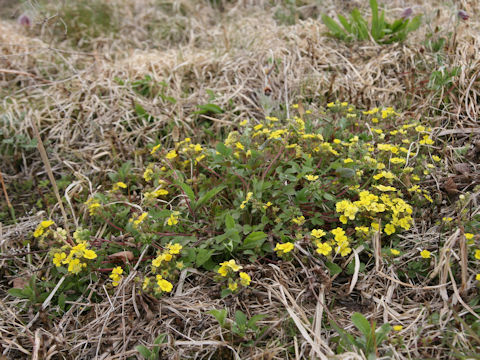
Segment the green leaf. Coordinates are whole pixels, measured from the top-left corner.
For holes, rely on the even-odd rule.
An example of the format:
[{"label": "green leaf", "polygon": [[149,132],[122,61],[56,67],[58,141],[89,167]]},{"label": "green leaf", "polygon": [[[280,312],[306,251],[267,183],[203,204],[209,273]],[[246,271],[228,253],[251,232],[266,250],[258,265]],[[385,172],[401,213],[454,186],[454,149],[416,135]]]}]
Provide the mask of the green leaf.
[{"label": "green leaf", "polygon": [[226,288],[227,289],[223,289],[221,292],[221,298],[223,298],[233,293],[232,292],[230,289]]},{"label": "green leaf", "polygon": [[216,310],[218,309],[213,309],[209,311],[208,312],[208,313],[214,316],[219,323],[222,328],[225,327],[225,323],[227,312],[227,310],[226,309]]},{"label": "green leaf", "polygon": [[225,225],[227,229],[234,229],[235,227],[235,221],[231,215],[229,214],[228,213],[225,217]]},{"label": "green leaf", "polygon": [[378,41],[380,37],[380,32],[378,13],[378,5],[376,0],[370,0],[370,5],[372,13],[372,17],[371,32],[372,36],[375,41]]},{"label": "green leaf", "polygon": [[337,16],[340,22],[344,28],[345,28],[346,32],[351,33],[352,31],[351,25],[348,21],[343,15],[339,14]]},{"label": "green leaf", "polygon": [[231,154],[233,150],[227,147],[223,142],[219,142],[216,146],[216,149],[219,153],[225,157],[227,157]]},{"label": "green leaf", "polygon": [[196,264],[199,267],[206,263],[211,257],[214,251],[215,250],[210,250],[199,248],[197,249]]},{"label": "green leaf", "polygon": [[326,264],[327,267],[330,271],[330,273],[332,276],[338,274],[342,272],[342,268],[336,264],[332,262],[327,261]]},{"label": "green leaf", "polygon": [[324,14],[321,16],[323,22],[335,37],[338,37],[342,39],[346,37],[347,34],[345,32],[338,24],[338,23],[328,16]]},{"label": "green leaf", "polygon": [[253,330],[257,330],[257,328],[256,323],[266,317],[266,315],[262,314],[259,314],[252,316],[248,321],[246,325],[247,325],[247,327]]},{"label": "green leaf", "polygon": [[340,177],[345,178],[350,178],[354,177],[356,173],[354,169],[346,168],[342,168],[344,167],[336,169],[336,172]]},{"label": "green leaf", "polygon": [[407,32],[411,32],[416,30],[420,27],[421,23],[421,15],[417,15],[408,23],[407,28]]},{"label": "green leaf", "polygon": [[351,319],[354,324],[363,335],[368,339],[371,335],[371,327],[369,321],[361,314],[357,312],[352,315]]},{"label": "green leaf", "polygon": [[62,292],[59,296],[57,302],[60,308],[60,309],[64,311],[65,310],[65,306],[66,298],[65,293]]},{"label": "green leaf", "polygon": [[167,342],[166,341],[167,334],[165,333],[158,335],[156,339],[155,339],[153,343],[155,344],[153,345],[159,345]]},{"label": "green leaf", "polygon": [[211,113],[216,114],[220,114],[224,112],[225,111],[218,106],[219,105],[211,104],[207,104],[203,105],[198,105],[196,106],[200,109],[199,110],[194,112],[194,114],[206,114]]},{"label": "green leaf", "polygon": [[201,206],[215,196],[220,192],[226,188],[226,187],[227,186],[223,185],[212,189],[202,196],[200,198],[196,204],[196,208],[200,207]]},{"label": "green leaf", "polygon": [[391,326],[389,323],[385,323],[375,332],[376,344],[378,346],[380,345],[387,336],[389,332],[390,332],[392,327]]},{"label": "green leaf", "polygon": [[146,347],[143,345],[137,345],[135,349],[146,359],[151,359],[152,354],[150,350]]},{"label": "green leaf", "polygon": [[10,295],[15,297],[24,299],[28,299],[29,297],[28,295],[24,293],[23,289],[16,288],[12,288],[7,291]]},{"label": "green leaf", "polygon": [[237,310],[235,313],[235,321],[239,328],[245,328],[247,323],[247,318],[245,314],[241,311]]},{"label": "green leaf", "polygon": [[182,190],[183,190],[193,204],[195,201],[195,196],[194,192],[190,186],[185,183],[178,180],[175,180],[175,183],[180,186]]},{"label": "green leaf", "polygon": [[256,232],[253,232],[248,235],[244,240],[243,242],[242,249],[253,249],[259,247],[261,247],[268,235],[263,232],[259,231]]}]

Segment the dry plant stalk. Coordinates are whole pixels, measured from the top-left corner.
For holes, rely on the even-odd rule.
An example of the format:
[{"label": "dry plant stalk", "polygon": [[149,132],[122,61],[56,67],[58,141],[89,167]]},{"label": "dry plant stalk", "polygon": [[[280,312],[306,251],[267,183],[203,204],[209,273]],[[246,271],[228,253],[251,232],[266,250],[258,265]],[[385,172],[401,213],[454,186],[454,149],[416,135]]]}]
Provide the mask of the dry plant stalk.
[{"label": "dry plant stalk", "polygon": [[4,181],[1,171],[0,172],[0,183],[1,183],[5,198],[12,217],[13,221],[16,222],[16,219],[14,209],[10,201]]},{"label": "dry plant stalk", "polygon": [[68,223],[68,219],[61,197],[59,193],[58,187],[53,174],[49,160],[38,130],[37,126],[33,120],[31,122],[34,131],[34,135],[38,143],[37,147],[39,151],[46,170],[48,176],[53,188],[56,197],[64,219],[64,225],[67,232],[68,241],[73,244],[70,234]]}]

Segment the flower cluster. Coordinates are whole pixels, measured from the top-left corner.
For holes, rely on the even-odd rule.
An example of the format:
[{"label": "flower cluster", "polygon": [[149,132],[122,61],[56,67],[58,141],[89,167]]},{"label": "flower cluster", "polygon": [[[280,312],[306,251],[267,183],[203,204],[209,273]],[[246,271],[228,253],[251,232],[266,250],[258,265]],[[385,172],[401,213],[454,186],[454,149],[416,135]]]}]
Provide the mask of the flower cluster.
[{"label": "flower cluster", "polygon": [[249,275],[245,272],[238,271],[243,268],[243,266],[236,264],[236,260],[232,259],[231,260],[220,263],[220,268],[216,271],[221,275],[217,279],[227,285],[223,288],[230,290],[232,292],[236,292],[239,288],[238,289],[239,284],[244,287],[250,286],[251,279]]},{"label": "flower cluster", "polygon": [[123,272],[123,270],[120,266],[116,266],[118,267],[113,268],[111,273],[109,277],[112,279],[112,285],[115,287],[119,285],[123,278],[122,276]]},{"label": "flower cluster", "polygon": [[152,291],[156,295],[160,295],[163,293],[167,293],[172,291],[173,287],[172,281],[176,279],[179,271],[183,269],[184,265],[182,261],[178,261],[182,250],[183,246],[177,243],[174,244],[170,243],[166,245],[164,250],[159,252],[156,257],[152,260],[151,267],[151,272],[153,276],[146,276],[143,281],[142,288],[145,291]]},{"label": "flower cluster", "polygon": [[62,265],[66,265],[68,273],[76,274],[80,273],[83,269],[87,267],[88,260],[93,260],[97,258],[97,253],[93,250],[88,248],[87,242],[81,242],[76,245],[71,247],[67,246],[62,247],[60,250],[53,250],[52,257],[53,255],[53,264],[59,269]]},{"label": "flower cluster", "polygon": [[48,233],[49,229],[54,223],[52,220],[44,220],[46,221],[42,221],[37,227],[33,234],[34,237],[37,238],[44,236]]}]

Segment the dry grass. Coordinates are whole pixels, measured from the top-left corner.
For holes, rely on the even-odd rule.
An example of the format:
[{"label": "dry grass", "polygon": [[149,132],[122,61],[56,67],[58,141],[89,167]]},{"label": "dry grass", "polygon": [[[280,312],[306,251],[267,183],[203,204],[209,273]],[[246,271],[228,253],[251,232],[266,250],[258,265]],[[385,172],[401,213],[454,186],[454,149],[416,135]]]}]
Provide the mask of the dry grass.
[{"label": "dry grass", "polygon": [[[168,333],[168,343],[161,347],[161,358],[186,359],[254,359],[321,358],[362,359],[365,355],[353,353],[333,354],[335,331],[321,322],[323,316],[354,332],[349,315],[357,310],[380,323],[402,324],[404,328],[394,337],[403,339],[403,345],[385,342],[381,352],[389,351],[392,359],[422,358],[451,359],[480,353],[480,335],[458,318],[478,317],[478,306],[467,303],[475,297],[474,274],[466,272],[462,280],[452,276],[451,266],[460,266],[462,257],[459,231],[453,233],[444,244],[437,243],[441,230],[431,219],[455,213],[444,187],[451,176],[459,191],[471,190],[480,183],[478,172],[480,102],[478,93],[480,40],[477,2],[467,0],[432,6],[431,1],[390,1],[387,8],[396,15],[408,4],[425,15],[428,24],[409,36],[407,43],[381,47],[373,44],[345,45],[324,36],[325,27],[314,17],[289,26],[277,22],[272,14],[285,7],[283,2],[251,1],[193,1],[117,0],[110,2],[112,31],[76,28],[80,33],[65,36],[65,25],[79,24],[62,18],[62,7],[46,6],[25,8],[36,24],[24,29],[9,18],[0,21],[0,139],[15,138],[13,144],[0,144],[1,170],[19,219],[15,225],[0,225],[0,345],[5,358],[60,359],[124,359],[137,357],[134,347],[140,343],[150,345],[159,333]],[[360,275],[353,292],[349,292],[350,279],[324,277],[312,258],[301,272],[288,263],[251,265],[255,272],[253,287],[234,299],[220,300],[206,275],[193,271],[186,273],[181,292],[159,301],[138,294],[134,270],[112,296],[99,284],[93,282],[64,316],[52,320],[44,310],[37,313],[19,311],[20,301],[6,295],[14,280],[49,271],[45,254],[24,245],[41,216],[34,214],[33,190],[21,193],[21,183],[31,178],[34,189],[47,176],[36,148],[26,146],[18,136],[34,139],[32,121],[39,127],[55,176],[74,174],[75,187],[69,189],[71,197],[81,188],[97,187],[108,172],[124,161],[132,159],[135,168],[141,168],[144,145],[159,139],[169,143],[180,133],[202,139],[202,121],[192,112],[209,101],[209,90],[216,94],[215,103],[226,111],[212,119],[212,130],[220,131],[246,118],[261,119],[295,100],[316,105],[339,98],[365,108],[375,105],[396,106],[406,115],[431,125],[445,145],[441,155],[449,159],[443,178],[431,179],[429,185],[446,199],[437,214],[426,214],[402,240],[403,254],[401,260],[407,263],[421,241],[423,247],[438,248],[435,270],[439,277],[419,285],[399,281],[396,267],[386,265],[381,258],[376,258],[376,269]],[[269,330],[254,342],[256,346],[247,349],[227,337],[207,310],[223,308],[268,316],[260,323]],[[435,91],[426,88],[431,72],[442,67],[460,67],[460,74],[451,87]],[[161,97],[139,95],[128,83],[148,76],[165,84],[164,95],[176,99],[175,104]],[[439,26],[438,36],[454,31],[442,60],[424,47],[425,35]],[[460,171],[455,150],[468,142],[478,146],[470,150],[469,160]],[[302,3],[300,16],[319,13],[314,0]],[[471,14],[470,20],[455,27],[455,13],[461,7]],[[338,1],[327,1],[319,8],[333,14],[341,9]],[[149,121],[134,110],[138,103],[156,120]],[[479,212],[478,191],[469,204],[474,214]],[[93,304],[92,295],[99,295],[107,300]],[[266,86],[272,89],[270,97],[265,95]]]}]

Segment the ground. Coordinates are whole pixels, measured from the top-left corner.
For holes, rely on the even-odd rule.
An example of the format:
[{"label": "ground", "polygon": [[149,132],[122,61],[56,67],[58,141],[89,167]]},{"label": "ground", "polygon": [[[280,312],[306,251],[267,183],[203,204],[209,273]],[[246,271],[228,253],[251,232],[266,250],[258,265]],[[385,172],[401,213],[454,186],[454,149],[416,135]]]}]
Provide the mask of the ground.
[{"label": "ground", "polygon": [[[407,8],[423,18],[420,26],[403,40],[384,45],[373,39],[345,41],[329,35],[321,15],[349,14],[356,7],[370,21],[370,8],[366,2],[329,0],[279,0],[263,1],[78,0],[65,2],[0,2],[0,81],[0,184],[0,350],[2,359],[124,359],[147,358],[138,345],[162,358],[187,359],[361,359],[365,358],[424,359],[477,359],[480,352],[480,235],[479,184],[480,137],[478,96],[480,37],[479,6],[476,1],[384,1],[387,19],[399,19]],[[352,146],[372,147],[373,139],[391,139],[407,124],[412,125],[406,156],[421,176],[416,191],[409,175],[398,175],[398,194],[413,206],[411,224],[394,234],[371,231],[348,244],[349,254],[333,257],[320,253],[312,227],[330,231],[344,227],[349,238],[360,232],[341,220],[337,201],[357,184],[366,190],[373,180],[359,178],[370,170]],[[75,276],[73,267],[54,265],[54,256],[72,247],[74,232],[80,228],[89,230],[87,245],[99,255]],[[169,250],[186,268],[171,269],[174,289],[152,293],[152,286],[143,286],[148,264]],[[288,162],[268,136],[264,147],[252,147],[259,124],[300,137]],[[242,264],[252,282],[229,295],[218,264],[231,258]],[[332,159],[337,143],[342,160],[333,168],[319,161],[320,180],[294,169],[299,160],[306,170],[310,157]],[[158,177],[148,181],[145,170],[170,175],[168,192],[176,185],[178,196],[154,203],[146,199],[163,185]],[[308,148],[316,139],[304,134],[310,127],[334,147],[326,156]],[[146,209],[159,238],[143,228],[139,209]],[[381,123],[372,122],[374,107],[395,109]],[[116,206],[106,219],[95,211],[94,202]],[[382,342],[368,326],[392,325]],[[310,186],[325,179],[333,182],[331,194]],[[358,210],[355,221],[361,221],[358,196],[352,195],[346,206]],[[323,198],[288,207],[318,190]],[[295,242],[294,250],[283,253],[275,245]],[[207,157],[190,159],[187,165],[177,160],[188,153]],[[182,254],[168,249],[169,241],[183,245]],[[242,315],[257,320],[242,330]],[[187,138],[201,146],[183,151]],[[117,278],[110,272],[119,266],[123,269]],[[160,170],[160,164],[172,164],[171,170]],[[260,159],[248,169],[249,157]],[[381,163],[383,152],[371,155]],[[221,309],[228,311],[223,326]],[[348,120],[349,110],[359,120]],[[228,278],[239,273],[231,267]]]}]

